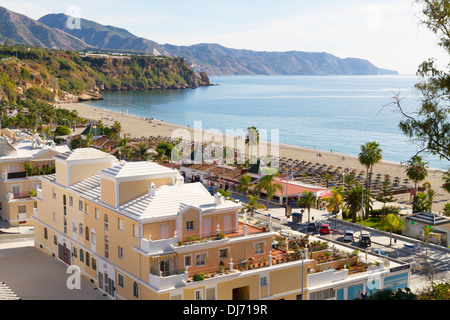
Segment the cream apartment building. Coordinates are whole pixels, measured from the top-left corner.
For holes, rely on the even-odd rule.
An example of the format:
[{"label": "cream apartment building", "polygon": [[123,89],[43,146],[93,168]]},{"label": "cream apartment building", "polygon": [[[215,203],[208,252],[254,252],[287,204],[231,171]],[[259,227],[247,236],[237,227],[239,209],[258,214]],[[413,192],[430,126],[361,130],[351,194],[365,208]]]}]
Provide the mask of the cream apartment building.
[{"label": "cream apartment building", "polygon": [[178,171],[150,162],[120,162],[115,157],[94,149],[77,149],[54,156],[56,173],[42,178],[42,186],[37,192],[38,202],[34,217],[35,246],[64,263],[78,266],[84,276],[113,299],[190,300],[303,299],[307,279],[306,266],[310,260],[283,260],[277,258],[278,251],[272,247],[275,234],[270,221],[265,227],[253,227],[238,219],[241,204],[226,200],[218,194],[212,196],[201,183],[185,183]]},{"label": "cream apartment building", "polygon": [[60,153],[69,151],[68,146],[56,146],[53,141],[43,141],[38,135],[32,136],[22,134],[17,137],[14,135],[9,137],[5,136],[0,136],[0,218],[9,223],[10,226],[27,225],[32,225],[33,212],[37,204],[34,195],[34,191],[41,186],[40,175],[53,170],[54,161],[53,156]]}]

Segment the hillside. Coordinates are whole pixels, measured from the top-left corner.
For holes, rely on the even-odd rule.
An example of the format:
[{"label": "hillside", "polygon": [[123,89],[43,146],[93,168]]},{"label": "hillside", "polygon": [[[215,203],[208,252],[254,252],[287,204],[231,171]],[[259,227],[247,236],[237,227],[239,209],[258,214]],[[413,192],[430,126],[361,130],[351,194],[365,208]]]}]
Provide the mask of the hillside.
[{"label": "hillside", "polygon": [[138,37],[123,29],[110,26],[106,26],[81,18],[81,29],[68,29],[66,23],[68,16],[61,14],[49,14],[38,20],[50,27],[59,29],[81,39],[93,47],[100,49],[139,51],[143,53],[185,58],[196,72],[205,72],[210,75],[352,75],[366,75],[395,74],[397,72],[378,68],[367,60],[352,58],[342,59],[327,53],[291,51],[287,52],[268,52],[234,49],[227,48],[217,44],[200,44],[189,46],[179,46],[167,44],[161,45],[153,41]]},{"label": "hillside", "polygon": [[90,20],[80,19],[80,29],[71,29],[67,28],[67,20],[69,16],[62,14],[49,14],[39,19],[39,21],[49,27],[64,31],[85,42],[95,48],[140,51],[156,55],[167,55],[163,47],[153,41],[137,37],[124,29],[111,26],[105,26]]},{"label": "hillside", "polygon": [[8,10],[0,6],[0,43],[6,42],[10,44],[21,44],[39,47],[53,48],[75,50],[83,50],[93,48],[83,41],[59,29],[51,28],[40,22],[29,18],[25,16]]},{"label": "hillside", "polygon": [[174,56],[183,56],[193,67],[196,71],[204,71],[212,75],[367,75],[394,74],[397,72],[377,68],[373,64],[366,60],[353,58],[342,59],[330,54],[323,52],[322,53],[293,51],[285,52],[263,52],[246,50],[230,49],[217,44],[199,44],[190,46],[182,46],[164,45],[164,48]]},{"label": "hillside", "polygon": [[113,90],[143,90],[166,89],[195,88],[201,86],[209,85],[206,75],[198,76],[182,58],[143,56],[101,56],[81,55],[77,52],[46,49],[40,48],[0,46],[0,100],[6,100],[13,103],[25,98],[42,100],[48,102],[74,102],[82,100],[102,99],[101,92]]}]

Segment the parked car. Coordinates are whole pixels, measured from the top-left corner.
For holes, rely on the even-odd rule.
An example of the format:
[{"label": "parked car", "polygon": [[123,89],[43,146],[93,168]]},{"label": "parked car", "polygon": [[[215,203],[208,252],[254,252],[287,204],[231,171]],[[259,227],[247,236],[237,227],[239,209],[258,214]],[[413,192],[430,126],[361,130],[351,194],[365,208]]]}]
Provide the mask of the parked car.
[{"label": "parked car", "polygon": [[330,234],[331,230],[330,226],[327,224],[322,224],[320,228],[320,234]]},{"label": "parked car", "polygon": [[369,234],[362,234],[360,237],[359,243],[361,247],[366,247],[371,246],[371,239]]},{"label": "parked car", "polygon": [[354,242],[354,232],[350,230],[346,230],[344,234],[344,241],[349,241]]},{"label": "parked car", "polygon": [[373,249],[370,251],[376,254],[382,255],[383,256],[387,256],[387,254],[384,250],[380,249]]},{"label": "parked car", "polygon": [[315,222],[312,222],[308,223],[307,227],[307,231],[316,231],[318,228],[318,224]]}]

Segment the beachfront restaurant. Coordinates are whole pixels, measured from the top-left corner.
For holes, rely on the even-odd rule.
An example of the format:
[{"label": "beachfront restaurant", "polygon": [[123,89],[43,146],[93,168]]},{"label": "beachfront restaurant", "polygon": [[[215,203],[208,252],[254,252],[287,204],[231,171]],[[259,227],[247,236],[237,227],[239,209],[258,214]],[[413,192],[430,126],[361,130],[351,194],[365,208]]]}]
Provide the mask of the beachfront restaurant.
[{"label": "beachfront restaurant", "polygon": [[[306,185],[296,181],[278,178],[272,182],[275,183],[280,183],[283,187],[283,192],[277,191],[273,198],[273,201],[277,201],[280,206],[286,203],[286,196],[288,199],[288,204],[293,206],[297,206],[298,201],[303,197],[305,192],[312,192],[317,199],[316,204],[316,209],[320,209],[321,203],[324,198],[332,195],[331,190],[326,188],[317,187]],[[261,193],[264,198],[265,196],[265,192],[263,189]]]}]

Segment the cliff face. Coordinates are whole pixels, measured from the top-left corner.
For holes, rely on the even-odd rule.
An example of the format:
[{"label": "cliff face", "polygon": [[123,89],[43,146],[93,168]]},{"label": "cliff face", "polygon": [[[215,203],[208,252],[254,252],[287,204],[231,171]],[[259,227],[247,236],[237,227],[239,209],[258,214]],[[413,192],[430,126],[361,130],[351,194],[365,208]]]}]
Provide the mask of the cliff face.
[{"label": "cliff face", "polygon": [[0,100],[6,100],[12,102],[25,98],[42,100],[48,102],[71,102],[102,99],[101,91],[120,90],[145,90],[193,88],[210,85],[207,76],[199,77],[182,58],[143,56],[80,55],[76,52],[24,47],[12,47],[4,46],[0,51]]}]

